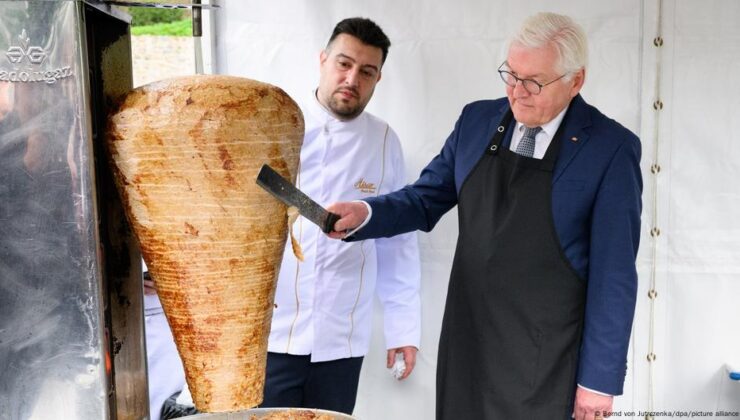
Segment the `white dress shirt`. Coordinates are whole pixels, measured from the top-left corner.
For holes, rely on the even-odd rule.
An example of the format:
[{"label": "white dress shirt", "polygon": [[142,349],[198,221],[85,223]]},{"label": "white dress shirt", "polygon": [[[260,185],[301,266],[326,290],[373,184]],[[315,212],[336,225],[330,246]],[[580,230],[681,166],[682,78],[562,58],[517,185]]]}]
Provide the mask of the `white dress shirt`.
[{"label": "white dress shirt", "polygon": [[[290,243],[286,244],[277,286],[268,351],[311,356],[311,361],[318,362],[366,355],[369,346],[373,304],[373,296],[377,293],[384,310],[384,331],[386,347],[419,346],[420,336],[419,256],[416,234],[412,233],[389,238],[348,243],[328,238],[319,228],[300,216],[293,225],[293,231],[303,250],[305,261],[299,262],[294,255]],[[398,137],[387,123],[366,112],[349,121],[338,120],[323,107],[314,96],[302,107],[305,121],[305,133],[296,185],[310,197],[324,206],[340,201],[352,201],[393,191],[405,185],[404,162]]]},{"label": "white dress shirt", "polygon": [[[554,119],[547,123],[540,126],[543,129],[535,136],[535,149],[532,157],[538,159],[542,159],[544,156],[562,121],[568,108],[566,106]],[[510,150],[515,151],[523,136],[525,127],[523,123],[517,122],[511,139]]]}]

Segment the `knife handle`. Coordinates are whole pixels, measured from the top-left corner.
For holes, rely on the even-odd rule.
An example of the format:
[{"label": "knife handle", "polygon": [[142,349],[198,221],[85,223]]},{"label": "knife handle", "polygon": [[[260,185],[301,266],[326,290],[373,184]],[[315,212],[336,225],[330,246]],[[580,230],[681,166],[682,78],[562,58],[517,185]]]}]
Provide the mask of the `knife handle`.
[{"label": "knife handle", "polygon": [[334,213],[329,212],[325,221],[324,225],[322,229],[324,233],[329,233],[333,231],[335,223],[340,219],[340,216]]}]

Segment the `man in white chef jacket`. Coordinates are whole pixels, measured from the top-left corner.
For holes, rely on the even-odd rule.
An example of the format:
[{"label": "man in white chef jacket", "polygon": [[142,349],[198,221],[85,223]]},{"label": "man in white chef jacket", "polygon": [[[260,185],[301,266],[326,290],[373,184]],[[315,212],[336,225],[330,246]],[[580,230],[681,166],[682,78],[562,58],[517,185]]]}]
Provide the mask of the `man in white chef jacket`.
[{"label": "man in white chef jacket", "polygon": [[[403,380],[413,371],[420,339],[419,255],[416,234],[351,243],[331,240],[309,221],[300,216],[291,228],[305,255],[305,261],[298,261],[288,244],[282,263],[277,287],[268,354],[264,407],[297,407],[318,408],[350,413],[354,408],[363,356],[368,352],[374,294],[378,296],[384,311],[384,332],[387,351],[387,367],[392,368],[397,354],[404,372],[396,376]],[[398,137],[386,122],[364,111],[381,76],[381,70],[391,43],[381,29],[369,19],[349,18],[337,24],[324,51],[320,55],[320,80],[318,88],[302,107],[305,120],[305,133],[296,185],[323,206],[339,201],[356,200],[393,191],[405,185],[404,161]]]},{"label": "man in white chef jacket", "polygon": [[185,385],[185,375],[183,365],[176,348],[173,336],[156,292],[155,285],[149,276],[146,264],[142,260],[144,275],[144,305],[149,397],[150,409],[150,420],[157,420],[161,418],[162,409],[166,400],[172,395],[180,392]]}]

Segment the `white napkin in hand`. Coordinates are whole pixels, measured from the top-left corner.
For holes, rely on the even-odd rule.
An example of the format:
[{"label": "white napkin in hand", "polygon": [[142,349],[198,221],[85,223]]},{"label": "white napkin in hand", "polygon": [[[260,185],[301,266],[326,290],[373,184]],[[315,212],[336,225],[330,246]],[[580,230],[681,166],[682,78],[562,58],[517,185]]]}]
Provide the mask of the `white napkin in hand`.
[{"label": "white napkin in hand", "polygon": [[391,369],[391,373],[395,379],[400,380],[404,373],[406,368],[403,353],[396,353],[395,358],[395,362]]}]

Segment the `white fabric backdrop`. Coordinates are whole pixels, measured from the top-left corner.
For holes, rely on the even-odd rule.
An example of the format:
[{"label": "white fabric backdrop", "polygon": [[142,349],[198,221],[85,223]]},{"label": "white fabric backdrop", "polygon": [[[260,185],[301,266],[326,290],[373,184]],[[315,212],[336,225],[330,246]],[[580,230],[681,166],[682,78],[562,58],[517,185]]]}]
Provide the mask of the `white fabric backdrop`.
[{"label": "white fabric backdrop", "polygon": [[[418,0],[365,2],[342,0],[225,0],[214,14],[214,70],[219,73],[243,76],[278,85],[296,99],[305,98],[318,82],[318,57],[335,23],[348,16],[366,16],[378,22],[393,42],[369,111],[389,121],[402,139],[410,182],[439,150],[466,102],[502,96],[505,88],[494,71],[504,59],[506,38],[526,16],[541,10],[569,14],[582,24],[589,36],[591,57],[583,97],[641,136],[643,144],[643,172],[645,183],[642,242],[638,262],[640,285],[625,394],[615,400],[615,409],[627,418],[631,411],[668,410],[740,411],[740,383],[728,381],[724,362],[740,363],[739,305],[740,287],[740,188],[735,181],[740,177],[740,2],[729,0],[690,2],[665,1],[662,9],[664,46],[658,51],[651,42],[658,30],[658,0],[599,2],[584,0],[517,1],[509,0]],[[417,369],[407,381],[396,383],[386,370],[380,319],[377,315],[371,352],[365,360],[355,415],[362,419],[434,419],[435,366],[439,333],[457,230],[455,210],[446,215],[431,234],[419,234],[422,256],[423,339]],[[652,406],[647,356],[650,327],[650,305],[647,297],[653,262],[653,240],[656,244],[655,360]],[[658,118],[652,107],[658,82],[665,107]],[[662,168],[655,187],[649,167],[657,159]],[[648,233],[655,224],[662,233],[654,240]],[[656,77],[660,54],[660,78]]]},{"label": "white fabric backdrop", "polygon": [[658,177],[656,201],[651,203],[654,190],[649,167],[655,158],[655,112],[652,107],[656,82],[654,37],[656,2],[646,2],[642,107],[643,174],[647,182],[644,197],[642,249],[640,261],[641,274],[640,305],[633,336],[635,352],[633,378],[637,403],[644,404],[648,377],[645,360],[648,328],[646,309],[652,239],[647,233],[654,223],[662,232],[657,241],[656,276],[657,290],[655,334],[655,408],[670,410],[740,411],[740,382],[729,382],[723,364],[729,361],[737,366],[740,359],[740,306],[737,301],[740,294],[740,187],[736,180],[740,179],[740,30],[737,24],[740,13],[740,2],[729,0],[700,2],[664,1],[662,72],[659,82],[665,107],[659,120],[658,160],[662,169]]}]

